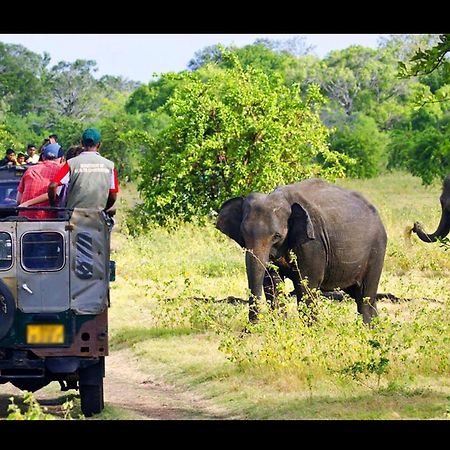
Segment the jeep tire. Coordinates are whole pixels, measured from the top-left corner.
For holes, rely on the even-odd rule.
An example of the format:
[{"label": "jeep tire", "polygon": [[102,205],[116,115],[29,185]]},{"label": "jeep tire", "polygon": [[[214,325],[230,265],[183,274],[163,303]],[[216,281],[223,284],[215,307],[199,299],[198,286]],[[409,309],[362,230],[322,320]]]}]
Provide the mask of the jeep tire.
[{"label": "jeep tire", "polygon": [[101,357],[97,363],[86,368],[80,370],[79,388],[81,405],[81,410],[85,417],[89,417],[102,411],[104,407],[103,377],[104,375],[104,357]]}]

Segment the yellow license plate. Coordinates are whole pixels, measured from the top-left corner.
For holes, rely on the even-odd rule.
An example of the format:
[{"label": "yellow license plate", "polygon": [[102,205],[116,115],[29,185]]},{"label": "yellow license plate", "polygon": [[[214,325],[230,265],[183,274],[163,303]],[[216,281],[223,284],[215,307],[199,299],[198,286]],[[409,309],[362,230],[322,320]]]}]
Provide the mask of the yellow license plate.
[{"label": "yellow license plate", "polygon": [[26,339],[28,344],[64,344],[64,325],[60,324],[28,324],[27,327]]}]

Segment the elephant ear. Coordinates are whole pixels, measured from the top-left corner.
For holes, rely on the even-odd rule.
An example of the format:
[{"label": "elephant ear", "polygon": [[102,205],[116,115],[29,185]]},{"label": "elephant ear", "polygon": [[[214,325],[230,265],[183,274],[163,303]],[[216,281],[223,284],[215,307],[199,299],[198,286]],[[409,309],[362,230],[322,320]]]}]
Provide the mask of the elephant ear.
[{"label": "elephant ear", "polygon": [[242,222],[242,209],[244,198],[242,197],[238,197],[226,201],[219,210],[218,216],[216,224],[216,228],[237,242],[241,247],[245,247],[245,242],[241,233],[240,227]]},{"label": "elephant ear", "polygon": [[312,222],[308,213],[300,204],[294,203],[291,207],[291,214],[288,221],[288,240],[289,248],[293,248],[304,243],[309,241],[315,239],[315,235]]}]

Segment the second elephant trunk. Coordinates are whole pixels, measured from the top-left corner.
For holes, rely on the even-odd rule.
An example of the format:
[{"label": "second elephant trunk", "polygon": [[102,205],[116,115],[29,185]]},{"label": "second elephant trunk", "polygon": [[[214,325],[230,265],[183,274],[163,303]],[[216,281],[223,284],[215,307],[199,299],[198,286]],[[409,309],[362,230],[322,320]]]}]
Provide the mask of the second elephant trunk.
[{"label": "second elephant trunk", "polygon": [[441,217],[440,222],[437,229],[434,233],[430,234],[425,233],[420,223],[415,222],[413,230],[421,240],[428,243],[434,242],[438,239],[442,239],[448,235],[450,231],[450,212],[443,208]]}]

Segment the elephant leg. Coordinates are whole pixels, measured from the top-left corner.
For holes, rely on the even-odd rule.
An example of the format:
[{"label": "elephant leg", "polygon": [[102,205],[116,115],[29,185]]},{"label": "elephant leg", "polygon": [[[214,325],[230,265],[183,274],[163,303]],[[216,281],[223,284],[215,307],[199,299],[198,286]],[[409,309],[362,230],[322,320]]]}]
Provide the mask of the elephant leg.
[{"label": "elephant leg", "polygon": [[369,324],[374,316],[375,318],[378,314],[376,302],[376,294],[379,276],[375,283],[374,276],[370,277],[370,271],[359,285],[353,285],[343,290],[356,301],[358,313],[362,315],[364,323]]},{"label": "elephant leg", "polygon": [[277,270],[272,269],[268,269],[264,275],[263,286],[267,302],[270,302],[271,309],[274,310],[280,307],[284,307],[284,304],[280,304],[278,298],[278,286],[283,281]]},{"label": "elephant leg", "polygon": [[306,304],[308,312],[308,323],[311,324],[315,320],[317,311],[316,310],[316,303],[311,293],[311,289],[317,289],[320,285],[320,281],[312,276],[308,276],[308,283],[306,286],[302,283],[302,279],[296,271],[295,274],[292,278],[297,299],[297,305],[299,312],[303,309],[299,306],[303,303]]},{"label": "elephant leg", "polygon": [[377,303],[377,291],[384,263],[385,247],[379,246],[383,251],[378,251],[372,258],[372,262],[362,282],[362,298],[363,300],[361,308],[364,323],[370,323],[373,317],[378,316]]},{"label": "elephant leg", "polygon": [[343,289],[344,292],[354,299],[357,305],[357,310],[359,314],[363,314],[362,306],[363,304],[363,299],[362,288],[360,285],[356,284]]}]

